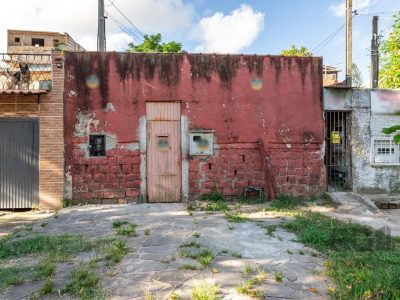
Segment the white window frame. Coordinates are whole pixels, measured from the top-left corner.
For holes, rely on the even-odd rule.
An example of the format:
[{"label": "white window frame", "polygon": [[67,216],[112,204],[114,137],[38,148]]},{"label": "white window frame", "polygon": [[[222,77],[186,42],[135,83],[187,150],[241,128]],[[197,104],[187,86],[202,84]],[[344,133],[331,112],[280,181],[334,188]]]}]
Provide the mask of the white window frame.
[{"label": "white window frame", "polygon": [[[396,144],[393,139],[393,137],[373,137],[371,140],[371,153],[370,157],[371,165],[376,166],[400,166],[400,143]],[[390,150],[389,156],[390,158],[390,162],[375,162],[376,155],[375,154],[375,146],[377,141],[380,141],[389,142],[389,149],[394,148],[394,153],[392,154]],[[396,158],[397,156],[397,162],[392,162],[392,155]]]}]

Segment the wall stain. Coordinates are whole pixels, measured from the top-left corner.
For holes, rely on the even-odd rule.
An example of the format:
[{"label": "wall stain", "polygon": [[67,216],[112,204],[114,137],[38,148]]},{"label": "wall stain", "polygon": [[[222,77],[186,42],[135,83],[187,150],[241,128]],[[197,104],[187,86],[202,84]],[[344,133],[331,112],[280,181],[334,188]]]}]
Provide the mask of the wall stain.
[{"label": "wall stain", "polygon": [[188,54],[188,58],[190,65],[190,70],[192,79],[204,79],[210,82],[212,77],[212,73],[217,73],[222,83],[226,85],[229,88],[231,88],[233,79],[236,75],[239,67],[240,55],[230,55],[192,54]]},{"label": "wall stain", "polygon": [[246,63],[247,66],[250,73],[256,72],[257,76],[261,77],[263,73],[264,61],[264,57],[255,55],[253,56],[247,56],[247,55],[243,57],[243,58]]},{"label": "wall stain", "polygon": [[99,80],[99,88],[102,99],[102,108],[105,108],[108,102],[108,77],[109,73],[108,60],[108,53],[92,52],[67,52],[65,55],[65,63],[66,73],[74,76],[76,84],[76,89],[78,94],[84,96],[78,98],[78,107],[83,110],[87,110],[91,109],[91,102],[89,98],[89,94],[90,90],[86,84],[86,80],[89,75],[96,75]]},{"label": "wall stain", "polygon": [[282,71],[281,58],[276,56],[273,56],[269,57],[270,61],[270,65],[274,67],[275,69],[275,79],[276,83],[278,83],[280,79],[281,71]]},{"label": "wall stain", "polygon": [[181,73],[181,68],[183,57],[181,54],[161,53],[119,53],[115,55],[115,59],[117,71],[122,82],[129,78],[140,80],[141,74],[143,73],[145,79],[149,81],[155,80],[154,79],[155,74],[157,74],[161,82],[169,86],[175,85],[179,82]]}]

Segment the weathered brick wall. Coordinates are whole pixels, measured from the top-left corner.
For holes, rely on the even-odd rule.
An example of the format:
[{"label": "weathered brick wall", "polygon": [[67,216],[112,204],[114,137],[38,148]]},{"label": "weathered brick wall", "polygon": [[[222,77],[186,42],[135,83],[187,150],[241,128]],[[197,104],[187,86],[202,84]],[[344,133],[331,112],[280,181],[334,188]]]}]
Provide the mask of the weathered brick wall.
[{"label": "weathered brick wall", "polygon": [[40,154],[39,169],[39,193],[40,207],[45,208],[57,208],[61,206],[61,201],[63,197],[63,180],[64,150],[63,127],[63,101],[64,79],[64,68],[56,68],[56,63],[61,62],[62,58],[59,52],[53,52],[52,65],[53,88],[51,92],[40,95],[40,104],[38,104],[38,95],[0,95],[0,117],[30,117],[39,118],[39,123],[40,133],[39,138],[40,142],[39,147]]},{"label": "weathered brick wall", "polygon": [[[65,108],[65,162],[67,178],[72,167],[75,173],[77,164],[86,174],[90,164],[76,162],[76,157],[86,153],[85,159],[93,160],[87,154],[87,137],[91,134],[103,134],[113,140],[111,150],[120,146],[130,149],[139,149],[143,144],[140,133],[145,126],[146,101],[181,101],[181,115],[188,120],[187,127],[188,131],[213,130],[216,143],[216,154],[211,157],[189,157],[189,178],[183,177],[182,191],[185,198],[188,193],[194,196],[212,191],[215,185],[227,196],[240,195],[245,186],[265,187],[265,177],[257,142],[261,138],[266,146],[266,152],[270,154],[269,160],[273,184],[277,193],[308,194],[326,191],[322,149],[324,139],[322,99],[322,62],[321,58],[234,55],[157,54],[99,53],[84,53],[68,52],[66,57]],[[93,196],[94,190],[88,191],[94,175],[82,177],[71,175],[69,181],[71,188],[70,196],[78,201],[91,196],[101,200],[105,192],[115,192],[114,202],[127,193],[119,181],[109,188],[101,187],[103,193]],[[140,184],[145,198],[146,174],[142,172]],[[86,84],[91,77],[96,77],[98,85],[94,88]],[[146,161],[144,148],[142,150],[142,163]],[[114,162],[107,159],[107,164],[110,169]],[[138,181],[132,191],[136,196]],[[103,176],[96,176],[97,180],[103,180]],[[181,166],[186,167],[186,160]]]},{"label": "weathered brick wall", "polygon": [[200,157],[193,157],[190,159],[189,178],[189,184],[191,197],[194,198],[203,194],[208,194],[217,189],[218,192],[226,196],[238,196],[243,194],[245,187],[253,186],[256,187],[264,187],[265,182],[265,178],[258,144],[254,143],[238,144],[224,144],[220,145],[214,156]]},{"label": "weathered brick wall", "polygon": [[[189,179],[190,181],[190,193],[192,198],[198,197],[199,195],[208,194],[215,190],[227,196],[238,196],[243,194],[245,187],[251,186],[267,190],[265,178],[265,171],[263,167],[261,154],[257,143],[238,144],[233,143],[220,145],[215,155],[208,157],[196,157],[190,159]],[[326,184],[325,167],[322,159],[323,155],[320,149],[314,145],[307,145],[301,144],[288,147],[284,144],[274,144],[269,150],[267,154],[267,159],[273,181],[274,189],[277,194],[306,195],[320,193],[326,190]]]},{"label": "weathered brick wall", "polygon": [[88,157],[85,150],[81,147],[82,143],[87,143],[87,137],[76,138],[73,144],[74,146],[72,164],[67,167],[67,172],[72,176],[72,199],[78,199],[85,202],[92,203],[126,203],[136,201],[140,193],[140,154],[139,150],[120,149],[112,149],[107,151],[105,157]]},{"label": "weathered brick wall", "polygon": [[269,150],[269,156],[268,158],[272,177],[274,178],[275,190],[277,194],[306,195],[311,194],[321,193],[326,190],[326,171],[323,158],[323,152],[319,149],[317,145],[298,144],[294,144],[289,148],[284,144],[274,144]]}]

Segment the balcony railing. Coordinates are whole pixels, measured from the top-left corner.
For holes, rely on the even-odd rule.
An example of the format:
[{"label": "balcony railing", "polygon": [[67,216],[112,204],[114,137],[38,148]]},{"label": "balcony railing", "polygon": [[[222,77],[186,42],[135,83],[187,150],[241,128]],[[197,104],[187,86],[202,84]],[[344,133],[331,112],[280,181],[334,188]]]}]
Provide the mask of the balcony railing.
[{"label": "balcony railing", "polygon": [[0,90],[51,90],[52,84],[52,73],[51,54],[38,54],[16,53],[0,53]]}]

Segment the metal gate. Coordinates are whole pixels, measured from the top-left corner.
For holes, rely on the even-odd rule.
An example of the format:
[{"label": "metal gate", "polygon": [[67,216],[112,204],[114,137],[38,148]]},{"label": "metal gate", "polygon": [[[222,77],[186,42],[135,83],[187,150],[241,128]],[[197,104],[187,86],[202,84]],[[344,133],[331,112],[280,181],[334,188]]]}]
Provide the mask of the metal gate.
[{"label": "metal gate", "polygon": [[327,168],[328,191],[333,191],[346,190],[351,189],[352,184],[351,179],[351,162],[350,139],[350,124],[351,120],[350,116],[350,112],[342,111],[325,111],[325,143],[326,147],[325,156],[325,164]]},{"label": "metal gate", "polygon": [[29,208],[38,205],[39,201],[39,124],[37,119],[0,119],[0,209]]},{"label": "metal gate", "polygon": [[149,102],[146,104],[147,126],[147,178],[148,202],[176,202],[180,201],[181,189],[181,157],[180,112],[180,103],[172,102]]}]

